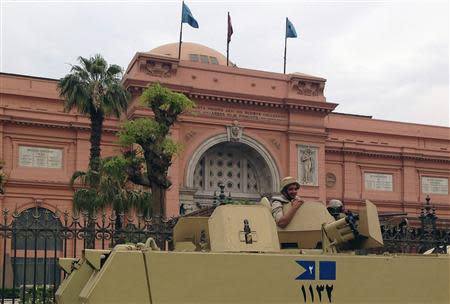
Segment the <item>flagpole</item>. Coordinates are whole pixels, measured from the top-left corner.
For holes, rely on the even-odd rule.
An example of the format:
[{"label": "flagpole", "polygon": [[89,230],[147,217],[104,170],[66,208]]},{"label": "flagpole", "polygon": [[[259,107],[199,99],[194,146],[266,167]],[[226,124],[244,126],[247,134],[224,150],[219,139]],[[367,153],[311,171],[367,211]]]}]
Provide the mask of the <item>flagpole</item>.
[{"label": "flagpole", "polygon": [[286,16],[285,36],[285,40],[284,55],[284,68],[283,72],[285,75],[286,71],[286,61],[287,45],[287,22],[288,18]]},{"label": "flagpole", "polygon": [[184,1],[182,1],[182,9],[181,20],[180,29],[179,46],[178,58],[180,61],[181,53],[182,37],[183,21],[183,9]]},{"label": "flagpole", "polygon": [[229,66],[229,41],[230,43],[229,38],[229,28],[230,16],[228,11],[227,24],[227,66]]}]

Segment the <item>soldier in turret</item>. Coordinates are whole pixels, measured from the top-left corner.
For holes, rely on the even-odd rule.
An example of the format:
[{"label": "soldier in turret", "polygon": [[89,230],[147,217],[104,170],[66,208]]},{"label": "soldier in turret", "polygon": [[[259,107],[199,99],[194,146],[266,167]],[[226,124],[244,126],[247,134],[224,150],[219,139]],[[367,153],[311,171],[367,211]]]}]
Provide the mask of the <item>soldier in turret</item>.
[{"label": "soldier in turret", "polygon": [[346,215],[344,210],[344,206],[342,202],[340,200],[336,199],[331,199],[328,204],[327,207],[327,209],[332,216],[337,220],[338,220],[345,217]]},{"label": "soldier in turret", "polygon": [[298,194],[300,187],[300,183],[294,178],[289,176],[281,179],[280,190],[280,195],[272,197],[271,205],[272,213],[277,225],[281,228],[285,228],[290,222],[294,216],[297,211],[304,202]]}]

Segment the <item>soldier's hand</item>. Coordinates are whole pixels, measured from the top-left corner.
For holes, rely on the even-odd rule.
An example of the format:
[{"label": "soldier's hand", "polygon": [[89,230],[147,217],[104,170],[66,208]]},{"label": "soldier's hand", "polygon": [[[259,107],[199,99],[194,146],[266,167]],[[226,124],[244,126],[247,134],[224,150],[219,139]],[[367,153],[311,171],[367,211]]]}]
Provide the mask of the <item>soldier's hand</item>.
[{"label": "soldier's hand", "polygon": [[298,209],[304,202],[301,198],[297,197],[291,202],[292,207],[296,209]]}]

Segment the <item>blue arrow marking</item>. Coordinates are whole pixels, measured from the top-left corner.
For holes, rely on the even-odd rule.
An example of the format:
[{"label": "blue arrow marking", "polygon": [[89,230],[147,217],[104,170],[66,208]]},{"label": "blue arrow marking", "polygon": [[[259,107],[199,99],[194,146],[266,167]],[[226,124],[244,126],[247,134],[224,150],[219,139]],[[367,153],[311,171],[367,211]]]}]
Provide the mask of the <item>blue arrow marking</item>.
[{"label": "blue arrow marking", "polygon": [[303,267],[304,271],[304,272],[299,275],[295,280],[315,280],[315,261],[296,261],[296,262],[299,266]]}]

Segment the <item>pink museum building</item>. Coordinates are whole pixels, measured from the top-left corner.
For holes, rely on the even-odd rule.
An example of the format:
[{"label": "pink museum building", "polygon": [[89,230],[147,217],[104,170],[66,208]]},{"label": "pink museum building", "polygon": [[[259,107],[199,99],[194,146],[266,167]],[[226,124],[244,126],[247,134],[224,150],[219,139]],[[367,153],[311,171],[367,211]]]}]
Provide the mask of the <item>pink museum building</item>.
[{"label": "pink museum building", "polygon": [[[181,203],[187,212],[212,203],[214,192],[219,190],[218,183],[224,183],[226,193],[239,200],[259,200],[261,196],[269,196],[278,190],[280,178],[289,175],[297,177],[302,184],[301,195],[307,200],[319,200],[325,203],[334,198],[342,200],[347,209],[358,210],[364,200],[369,199],[377,205],[380,212],[404,212],[416,217],[428,194],[441,219],[450,219],[450,198],[448,188],[450,173],[450,128],[379,120],[370,117],[333,112],[337,104],[327,101],[324,95],[325,79],[300,73],[284,74],[226,66],[226,58],[215,50],[193,43],[183,43],[182,60],[177,60],[178,44],[165,45],[148,52],[136,53],[125,72],[124,84],[132,94],[133,98],[127,113],[121,120],[108,119],[105,124],[102,146],[102,157],[120,153],[115,134],[123,120],[150,115],[149,110],[139,104],[139,95],[148,84],[156,82],[186,95],[198,104],[193,112],[182,115],[172,131],[173,137],[184,145],[184,149],[174,162],[169,172],[173,184],[168,194],[167,215],[178,215]],[[37,206],[52,210],[71,210],[73,192],[68,184],[74,170],[87,169],[89,150],[89,119],[75,112],[63,113],[63,103],[56,89],[57,80],[31,76],[1,73],[0,78],[0,158],[4,160],[4,171],[8,177],[4,195],[0,196],[0,207],[18,211]]]}]

